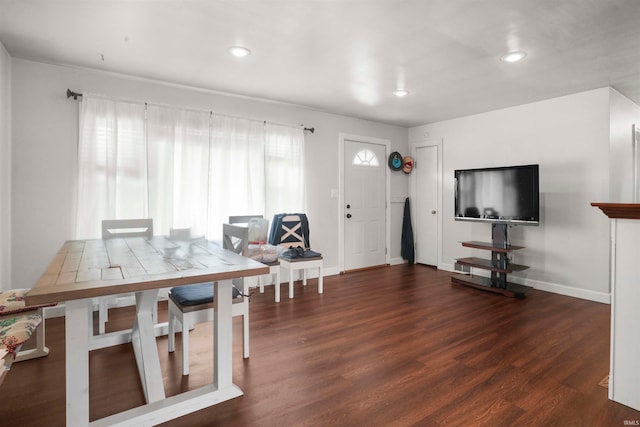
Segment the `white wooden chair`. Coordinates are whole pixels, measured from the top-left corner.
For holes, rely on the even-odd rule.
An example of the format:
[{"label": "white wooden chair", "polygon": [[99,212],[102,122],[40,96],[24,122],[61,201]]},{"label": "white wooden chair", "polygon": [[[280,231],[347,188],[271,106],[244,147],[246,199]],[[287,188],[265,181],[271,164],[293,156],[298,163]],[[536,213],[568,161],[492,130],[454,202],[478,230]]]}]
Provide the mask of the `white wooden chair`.
[{"label": "white wooden chair", "polygon": [[[107,240],[116,238],[135,237],[142,237],[148,239],[153,238],[153,220],[148,218],[143,219],[124,219],[102,220],[102,239]],[[109,302],[113,300],[113,297],[102,297],[98,299],[99,313],[98,312],[99,325],[99,334],[105,334],[105,325],[108,320],[108,310]],[[154,311],[154,319],[157,319],[157,305]]]},{"label": "white wooden chair", "polygon": [[249,215],[245,216],[229,216],[229,220],[227,224],[223,224],[223,248],[227,249],[239,254],[243,254],[247,247],[248,243],[248,229],[247,225],[251,219],[262,219],[263,215]]},{"label": "white wooden chair", "polygon": [[[249,242],[249,234],[247,225],[251,219],[263,219],[263,215],[248,215],[246,216],[229,216],[229,220],[228,224],[223,224],[223,248],[230,250],[236,253],[245,255]],[[275,287],[275,302],[280,302],[280,262],[276,259],[271,262],[264,262],[270,269],[269,275],[263,276],[256,278],[260,293],[264,293],[265,277],[269,278],[269,284],[273,283]],[[253,288],[253,283],[248,286]]]},{"label": "white wooden chair", "polygon": [[[168,300],[168,352],[175,352],[175,344],[176,322],[180,322],[182,334],[182,375],[189,375],[189,332],[195,324],[209,322],[214,320],[214,300],[213,282],[181,286],[172,288]],[[232,316],[243,316],[243,358],[249,358],[249,297],[241,290],[233,285],[233,293]]]},{"label": "white wooden chair", "polygon": [[[214,321],[214,294],[212,281],[198,284],[188,285],[172,288],[168,295],[168,352],[175,352],[175,344],[176,322],[180,322],[182,334],[182,367],[183,375],[189,375],[189,332],[196,324]],[[245,293],[245,283],[243,279],[234,280],[233,293],[232,316],[243,316],[243,358],[249,358],[249,298]],[[223,247],[241,254],[246,247],[247,241],[247,228],[224,228],[230,224],[223,224]],[[261,216],[245,216],[241,217],[230,217],[230,222],[239,223],[246,223],[252,218],[261,218]],[[190,235],[190,229],[186,228],[179,231],[185,236]]]},{"label": "white wooden chair", "polygon": [[289,248],[289,250],[282,253],[279,259],[280,267],[288,272],[289,282],[289,298],[294,298],[294,276],[296,271],[301,272],[303,277],[302,282],[305,287],[307,283],[308,269],[318,269],[318,293],[323,294],[323,258],[321,253],[310,250],[308,223],[307,214],[299,213],[291,214],[275,214],[270,231],[269,240],[271,244]]},{"label": "white wooden chair", "polygon": [[323,258],[321,254],[315,253],[318,256],[311,256],[304,258],[288,258],[281,256],[279,260],[281,268],[288,272],[289,282],[289,298],[294,298],[294,275],[296,271],[301,270],[303,277],[302,282],[303,286],[307,286],[308,269],[318,269],[318,294],[323,294]]},{"label": "white wooden chair", "polygon": [[[269,262],[262,262],[269,267],[269,271],[270,283],[273,283],[275,288],[275,302],[280,302],[280,264],[279,260]],[[265,284],[262,276],[259,279],[259,287],[260,293],[264,293],[264,288]]]}]

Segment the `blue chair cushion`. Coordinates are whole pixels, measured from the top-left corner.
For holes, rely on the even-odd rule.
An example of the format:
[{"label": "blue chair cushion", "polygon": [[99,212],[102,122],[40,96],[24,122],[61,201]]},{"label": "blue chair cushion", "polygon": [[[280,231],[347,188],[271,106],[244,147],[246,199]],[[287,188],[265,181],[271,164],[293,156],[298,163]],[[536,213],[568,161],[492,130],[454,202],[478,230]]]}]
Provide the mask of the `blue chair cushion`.
[{"label": "blue chair cushion", "polygon": [[291,248],[286,250],[281,253],[280,257],[287,259],[294,259],[315,258],[323,255],[321,253],[310,250],[305,250],[300,247]]},{"label": "blue chair cushion", "polygon": [[303,258],[313,258],[322,256],[322,254],[321,253],[310,250],[305,250],[303,256]]},{"label": "blue chair cushion", "polygon": [[[184,306],[188,306],[204,304],[213,302],[214,294],[213,282],[205,282],[196,284],[174,287],[170,291],[175,301]],[[239,290],[234,285],[232,288],[232,297],[235,298],[242,296]]]}]

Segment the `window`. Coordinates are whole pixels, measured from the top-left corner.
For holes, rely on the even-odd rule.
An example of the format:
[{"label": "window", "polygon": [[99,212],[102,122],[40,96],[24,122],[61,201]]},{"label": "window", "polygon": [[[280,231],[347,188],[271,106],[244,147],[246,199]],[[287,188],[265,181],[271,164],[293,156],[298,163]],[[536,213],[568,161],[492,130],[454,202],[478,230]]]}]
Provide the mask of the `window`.
[{"label": "window", "polygon": [[154,218],[154,232],[167,235],[170,227],[190,227],[196,234],[204,234],[211,239],[220,239],[222,226],[230,215],[263,214],[267,219],[277,212],[305,210],[304,170],[304,134],[300,127],[266,124],[261,121],[213,114],[208,112],[120,101],[85,93],[80,110],[79,175],[76,238],[99,238],[101,219]]},{"label": "window", "polygon": [[355,154],[352,164],[355,165],[375,167],[379,167],[379,162],[377,157],[375,153],[368,149],[364,149]]},{"label": "window", "polygon": [[267,196],[265,206],[266,218],[272,218],[274,214],[285,212],[306,212],[304,158],[304,138],[302,130],[288,126],[269,124],[265,125],[265,191]]}]

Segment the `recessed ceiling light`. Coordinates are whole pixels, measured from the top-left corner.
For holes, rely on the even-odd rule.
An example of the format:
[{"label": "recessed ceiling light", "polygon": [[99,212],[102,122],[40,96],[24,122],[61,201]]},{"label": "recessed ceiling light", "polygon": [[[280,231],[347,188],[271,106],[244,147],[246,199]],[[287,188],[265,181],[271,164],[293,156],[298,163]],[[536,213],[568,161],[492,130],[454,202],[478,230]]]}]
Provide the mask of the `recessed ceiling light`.
[{"label": "recessed ceiling light", "polygon": [[501,57],[502,62],[513,63],[520,61],[526,57],[526,52],[520,51],[514,51],[506,54]]},{"label": "recessed ceiling light", "polygon": [[231,55],[238,57],[244,57],[248,56],[251,52],[248,48],[241,46],[233,46],[228,49],[228,50]]},{"label": "recessed ceiling light", "polygon": [[406,90],[399,89],[399,90],[394,91],[393,94],[397,97],[404,97],[408,95],[410,93]]}]

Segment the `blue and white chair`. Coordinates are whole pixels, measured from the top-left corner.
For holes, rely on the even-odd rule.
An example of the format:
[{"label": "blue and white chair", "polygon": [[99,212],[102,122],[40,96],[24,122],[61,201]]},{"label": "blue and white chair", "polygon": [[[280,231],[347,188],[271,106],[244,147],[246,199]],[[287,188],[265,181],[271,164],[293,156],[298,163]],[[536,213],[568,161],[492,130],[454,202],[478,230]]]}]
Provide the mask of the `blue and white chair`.
[{"label": "blue and white chair", "polygon": [[318,269],[318,293],[323,294],[323,258],[321,253],[310,250],[309,223],[306,214],[300,213],[281,213],[274,216],[269,235],[269,243],[273,245],[278,245],[289,249],[284,251],[280,256],[279,260],[281,268],[288,271],[289,275],[289,298],[294,298],[294,275],[296,270],[301,270],[303,278],[302,281],[304,287],[307,283],[308,269]]},{"label": "blue and white chair", "polygon": [[[168,296],[168,352],[175,352],[175,337],[177,322],[181,324],[182,338],[182,375],[189,375],[189,332],[196,324],[214,321],[214,291],[213,282],[206,282],[197,284],[180,286],[172,288]],[[243,316],[243,358],[249,358],[249,297],[234,285],[232,291],[233,302],[232,307],[232,316]]]}]

